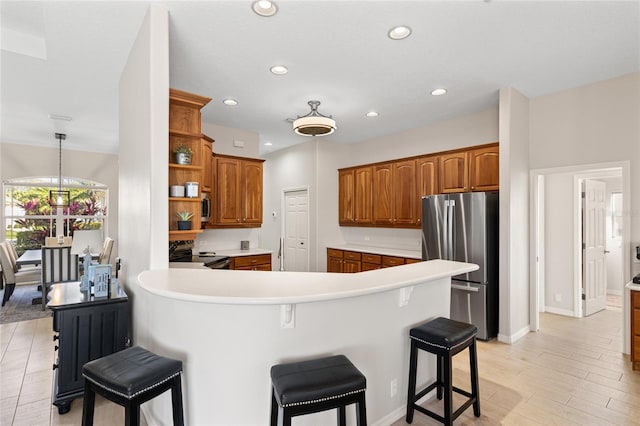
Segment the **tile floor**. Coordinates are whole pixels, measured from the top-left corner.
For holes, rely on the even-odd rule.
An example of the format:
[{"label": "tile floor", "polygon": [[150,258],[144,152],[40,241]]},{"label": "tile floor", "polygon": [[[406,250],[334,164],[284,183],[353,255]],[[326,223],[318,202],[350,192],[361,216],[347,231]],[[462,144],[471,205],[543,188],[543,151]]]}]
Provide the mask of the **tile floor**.
[{"label": "tile floor", "polygon": [[[640,425],[640,372],[632,372],[628,357],[622,355],[621,309],[611,308],[586,318],[578,319],[548,314],[541,315],[541,330],[537,333],[530,333],[512,346],[493,341],[478,343],[482,417],[475,418],[470,408],[457,420],[455,424],[508,425]],[[69,413],[61,416],[51,404],[52,366],[54,360],[51,317],[35,320],[0,325],[0,425],[81,425],[82,399],[74,400]],[[98,397],[96,401],[95,425],[124,424],[124,409]],[[468,360],[465,352],[454,358],[454,374],[456,386],[468,387]],[[438,423],[416,411],[413,426],[434,425]],[[441,412],[435,401],[429,401],[428,405]],[[395,422],[393,426],[406,425],[403,418]]]}]

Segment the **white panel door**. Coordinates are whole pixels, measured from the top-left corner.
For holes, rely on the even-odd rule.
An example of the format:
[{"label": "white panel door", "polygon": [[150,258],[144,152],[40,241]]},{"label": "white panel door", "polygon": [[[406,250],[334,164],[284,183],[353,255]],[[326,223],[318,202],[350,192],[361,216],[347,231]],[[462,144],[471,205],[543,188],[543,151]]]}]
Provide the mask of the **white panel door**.
[{"label": "white panel door", "polygon": [[309,272],[309,255],[308,246],[309,242],[308,217],[309,212],[308,199],[308,194],[306,190],[285,192],[285,224],[284,228],[285,232],[284,239],[284,269],[288,271]]},{"label": "white panel door", "polygon": [[584,305],[583,314],[587,316],[606,308],[606,263],[605,258],[606,236],[605,224],[606,212],[606,198],[605,183],[586,179],[585,184],[585,194],[583,212],[583,291]]}]

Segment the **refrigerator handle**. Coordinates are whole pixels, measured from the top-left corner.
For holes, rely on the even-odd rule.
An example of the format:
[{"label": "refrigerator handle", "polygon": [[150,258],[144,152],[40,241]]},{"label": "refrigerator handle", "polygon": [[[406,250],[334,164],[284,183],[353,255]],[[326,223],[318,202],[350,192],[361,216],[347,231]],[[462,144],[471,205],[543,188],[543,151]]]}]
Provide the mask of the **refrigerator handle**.
[{"label": "refrigerator handle", "polygon": [[442,258],[449,261],[449,229],[448,220],[449,200],[444,199],[444,205],[443,220],[442,227],[443,239],[442,237],[443,245],[443,249]]},{"label": "refrigerator handle", "polygon": [[454,234],[455,230],[455,223],[454,219],[455,207],[455,200],[449,200],[449,205],[447,214],[448,216],[448,233],[447,237],[448,241],[448,260],[455,260],[454,254],[455,254],[454,246],[455,238]]}]

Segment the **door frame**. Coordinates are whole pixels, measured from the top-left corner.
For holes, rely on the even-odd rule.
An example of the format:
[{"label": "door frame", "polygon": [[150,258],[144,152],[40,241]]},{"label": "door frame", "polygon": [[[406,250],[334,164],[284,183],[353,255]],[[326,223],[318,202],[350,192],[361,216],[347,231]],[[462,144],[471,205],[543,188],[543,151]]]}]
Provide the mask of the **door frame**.
[{"label": "door frame", "polygon": [[282,213],[281,218],[281,232],[280,239],[281,251],[280,249],[281,256],[279,270],[284,271],[284,256],[285,250],[284,243],[286,236],[286,218],[287,214],[286,209],[286,197],[288,193],[304,191],[307,195],[307,203],[308,207],[307,218],[307,239],[308,243],[307,248],[307,261],[308,269],[311,269],[311,265],[310,261],[311,257],[310,224],[311,209],[310,190],[310,186],[302,186],[298,187],[282,188],[281,201],[281,209]]},{"label": "door frame", "polygon": [[[590,177],[595,177],[599,174],[603,177],[612,171],[619,170],[622,178],[623,210],[622,251],[623,279],[629,282],[631,274],[630,253],[630,161],[625,161],[601,163],[530,170],[530,199],[532,210],[530,217],[530,247],[532,255],[530,261],[530,330],[536,332],[539,328],[540,296],[544,281],[544,266],[545,262],[544,241],[544,184],[544,176],[561,173],[572,173],[573,177],[574,245],[573,263],[574,277],[573,287],[575,295],[574,312],[581,314],[581,273],[582,253],[580,180]],[[622,325],[623,339],[623,353],[628,354],[630,349],[629,336],[629,300],[628,291],[623,291]]]}]

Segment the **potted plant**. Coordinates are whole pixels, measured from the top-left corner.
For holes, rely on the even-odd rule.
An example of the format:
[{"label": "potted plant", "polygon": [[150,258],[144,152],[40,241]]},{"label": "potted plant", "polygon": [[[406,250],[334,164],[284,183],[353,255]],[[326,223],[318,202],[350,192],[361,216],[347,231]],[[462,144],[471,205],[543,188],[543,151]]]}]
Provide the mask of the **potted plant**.
[{"label": "potted plant", "polygon": [[179,219],[177,222],[178,230],[191,230],[192,228],[192,223],[190,219],[192,218],[193,214],[193,213],[186,211],[180,211],[182,212],[177,212]]},{"label": "potted plant", "polygon": [[177,165],[178,164],[189,165],[191,164],[192,152],[191,148],[185,144],[181,144],[176,147],[173,152],[174,152]]}]

